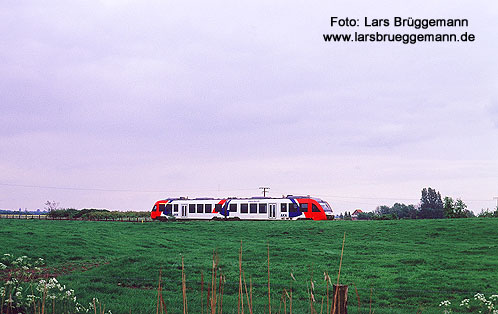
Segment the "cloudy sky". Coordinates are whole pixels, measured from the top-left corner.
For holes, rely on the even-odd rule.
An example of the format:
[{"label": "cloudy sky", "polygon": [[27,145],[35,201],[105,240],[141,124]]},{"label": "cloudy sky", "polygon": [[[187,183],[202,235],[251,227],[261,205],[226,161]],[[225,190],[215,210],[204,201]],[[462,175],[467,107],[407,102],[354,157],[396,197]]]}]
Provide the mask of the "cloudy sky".
[{"label": "cloudy sky", "polygon": [[[400,202],[417,204],[423,187],[435,187],[441,194],[463,199],[474,212],[497,205],[493,198],[498,195],[498,70],[497,54],[498,6],[495,0],[459,1],[369,1],[256,1],[141,1],[110,0],[104,1],[1,1],[0,12],[0,209],[43,209],[46,200],[58,201],[62,207],[149,210],[157,199],[180,196],[198,197],[259,196],[258,186],[271,186],[270,195],[309,194],[326,199],[337,213],[357,209],[373,210],[378,205]],[[433,33],[475,33],[475,43],[420,43],[412,46],[395,43],[325,43],[322,34],[336,32],[422,32],[413,28],[351,29],[330,28],[330,16],[382,18],[404,17],[425,18],[468,18],[469,28],[438,28],[427,31]]]}]

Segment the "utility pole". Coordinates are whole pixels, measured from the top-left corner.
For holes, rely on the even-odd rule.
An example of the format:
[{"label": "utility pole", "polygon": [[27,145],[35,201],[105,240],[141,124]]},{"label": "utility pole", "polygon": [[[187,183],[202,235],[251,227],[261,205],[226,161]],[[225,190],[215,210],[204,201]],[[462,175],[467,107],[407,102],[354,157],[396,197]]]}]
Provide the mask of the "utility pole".
[{"label": "utility pole", "polygon": [[495,200],[497,200],[497,210],[498,208],[498,197],[494,197]]},{"label": "utility pole", "polygon": [[263,190],[263,196],[266,197],[266,194],[267,190],[271,189],[268,187],[260,187],[258,188]]}]

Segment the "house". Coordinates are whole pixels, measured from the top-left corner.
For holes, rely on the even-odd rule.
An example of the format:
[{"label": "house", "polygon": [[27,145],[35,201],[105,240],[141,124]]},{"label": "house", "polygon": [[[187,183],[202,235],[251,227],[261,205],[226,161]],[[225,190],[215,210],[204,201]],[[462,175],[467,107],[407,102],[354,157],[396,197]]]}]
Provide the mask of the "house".
[{"label": "house", "polygon": [[358,214],[362,213],[364,212],[360,209],[356,209],[352,214],[351,216],[352,220],[358,220]]}]

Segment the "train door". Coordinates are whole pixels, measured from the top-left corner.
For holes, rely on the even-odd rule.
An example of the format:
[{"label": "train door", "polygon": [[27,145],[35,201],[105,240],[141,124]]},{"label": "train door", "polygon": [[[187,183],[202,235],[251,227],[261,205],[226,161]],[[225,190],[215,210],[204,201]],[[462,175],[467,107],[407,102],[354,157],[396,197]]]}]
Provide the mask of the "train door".
[{"label": "train door", "polygon": [[275,219],[276,217],[276,206],[277,208],[276,204],[269,204],[268,217],[270,219]]},{"label": "train door", "polygon": [[187,216],[187,211],[188,205],[186,204],[181,204],[181,218],[186,218]]}]

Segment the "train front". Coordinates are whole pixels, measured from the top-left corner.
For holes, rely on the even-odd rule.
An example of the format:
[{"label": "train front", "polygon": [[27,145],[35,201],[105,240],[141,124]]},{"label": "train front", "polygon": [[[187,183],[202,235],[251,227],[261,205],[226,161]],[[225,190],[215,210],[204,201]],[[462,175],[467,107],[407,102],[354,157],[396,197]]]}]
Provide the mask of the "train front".
[{"label": "train front", "polygon": [[161,201],[157,201],[154,205],[151,212],[151,217],[154,221],[155,220],[161,217],[163,210],[164,212],[165,205],[165,201],[163,200]]},{"label": "train front", "polygon": [[331,206],[325,201],[317,198],[315,199],[322,208],[326,216],[327,220],[332,220],[334,219],[334,215]]}]

